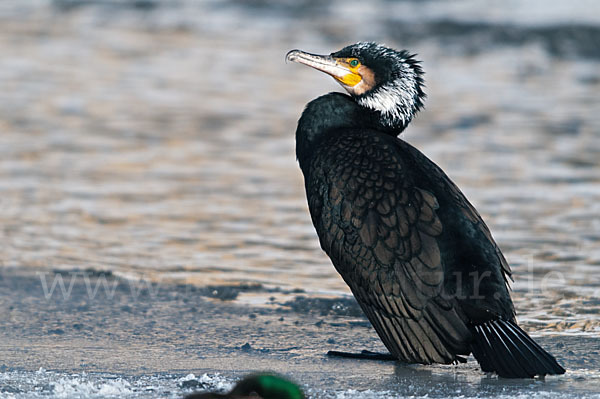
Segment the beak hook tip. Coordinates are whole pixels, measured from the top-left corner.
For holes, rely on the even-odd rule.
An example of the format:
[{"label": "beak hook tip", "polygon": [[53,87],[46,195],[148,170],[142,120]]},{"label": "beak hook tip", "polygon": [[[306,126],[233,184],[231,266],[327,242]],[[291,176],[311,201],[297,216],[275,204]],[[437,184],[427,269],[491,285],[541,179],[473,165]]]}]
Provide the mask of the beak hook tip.
[{"label": "beak hook tip", "polygon": [[287,61],[292,62],[296,60],[294,59],[297,59],[296,53],[300,52],[298,51],[300,50],[294,49],[292,50],[291,50],[286,54],[285,59],[286,64],[289,62]]}]

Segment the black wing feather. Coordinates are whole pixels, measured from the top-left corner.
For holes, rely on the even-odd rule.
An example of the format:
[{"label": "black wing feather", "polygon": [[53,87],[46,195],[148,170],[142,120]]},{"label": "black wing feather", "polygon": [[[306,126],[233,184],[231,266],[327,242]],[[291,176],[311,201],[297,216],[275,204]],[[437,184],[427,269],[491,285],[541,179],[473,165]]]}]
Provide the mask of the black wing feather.
[{"label": "black wing feather", "polygon": [[[390,352],[403,361],[423,363],[449,363],[455,360],[457,354],[468,354],[471,334],[458,308],[444,299],[444,273],[441,255],[437,240],[444,228],[436,212],[438,202],[432,193],[415,185],[393,142],[389,143],[375,135],[367,138],[363,134],[352,137],[339,137],[316,156],[306,182],[310,211],[323,247],[350,288]],[[441,313],[445,317],[431,317]]]}]

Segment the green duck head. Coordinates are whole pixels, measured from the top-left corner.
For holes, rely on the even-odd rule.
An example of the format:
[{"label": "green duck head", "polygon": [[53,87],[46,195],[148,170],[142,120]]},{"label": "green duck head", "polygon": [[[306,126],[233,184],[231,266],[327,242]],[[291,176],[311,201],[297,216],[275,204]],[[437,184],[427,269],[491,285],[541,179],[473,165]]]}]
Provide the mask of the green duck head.
[{"label": "green duck head", "polygon": [[253,398],[257,398],[252,394],[257,394],[260,398],[267,399],[305,399],[303,392],[297,385],[290,381],[277,375],[269,374],[254,374],[246,377],[239,382],[230,393],[226,394],[205,393],[199,394],[193,394],[186,397],[186,399],[205,399],[228,398],[232,399]]}]

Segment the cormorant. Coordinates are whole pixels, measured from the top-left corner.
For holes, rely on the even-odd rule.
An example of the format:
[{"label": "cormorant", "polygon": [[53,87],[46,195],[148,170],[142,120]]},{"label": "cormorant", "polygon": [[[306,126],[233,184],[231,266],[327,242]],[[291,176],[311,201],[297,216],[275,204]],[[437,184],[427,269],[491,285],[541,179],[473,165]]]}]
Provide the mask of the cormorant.
[{"label": "cormorant", "polygon": [[438,166],[414,147],[397,137],[421,108],[425,97],[422,67],[414,55],[369,42],[360,42],[328,55],[317,55],[295,50],[288,52],[286,60],[301,63],[331,75],[350,95],[335,92],[324,95],[308,103],[298,123],[296,134],[296,155],[305,179],[305,187],[310,213],[322,247],[347,284],[386,347],[394,357],[403,362],[425,364],[466,362],[464,356],[473,353],[483,371],[509,378],[529,378],[540,375],[565,373],[565,369],[518,326],[508,288],[511,269],[481,217],[460,190]]},{"label": "cormorant", "polygon": [[275,374],[260,374],[250,375],[244,378],[235,385],[231,392],[224,394],[210,392],[206,393],[196,393],[186,396],[185,399],[249,399],[253,398],[274,399],[305,399],[305,395],[297,385],[286,379],[276,375]]}]

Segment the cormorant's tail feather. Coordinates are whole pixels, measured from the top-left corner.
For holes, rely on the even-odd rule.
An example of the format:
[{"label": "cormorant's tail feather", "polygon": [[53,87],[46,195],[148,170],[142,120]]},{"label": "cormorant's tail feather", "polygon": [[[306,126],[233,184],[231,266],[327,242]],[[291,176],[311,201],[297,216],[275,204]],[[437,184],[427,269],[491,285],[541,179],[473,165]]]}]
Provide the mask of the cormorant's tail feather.
[{"label": "cormorant's tail feather", "polygon": [[493,320],[485,323],[471,326],[471,330],[474,338],[471,347],[473,354],[484,372],[496,372],[500,377],[509,378],[531,378],[537,375],[556,374],[565,374],[565,369],[557,363],[556,359],[542,348],[515,323],[511,321],[499,320]]}]

